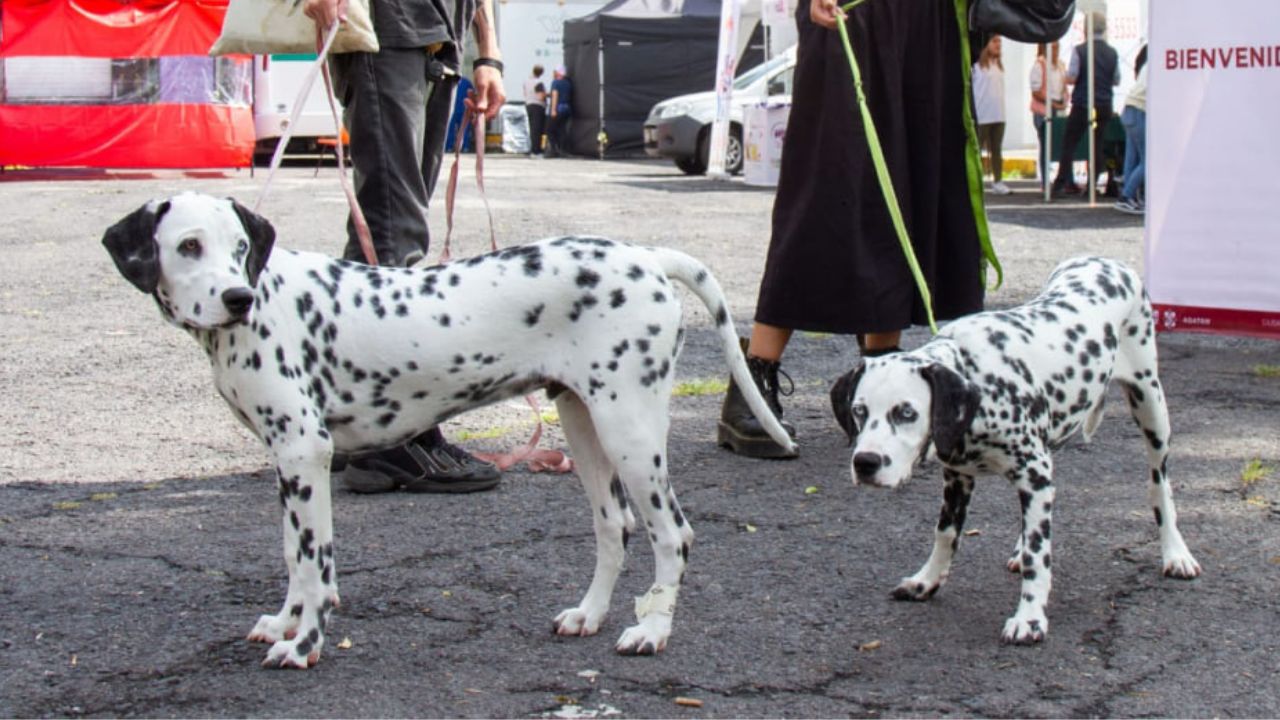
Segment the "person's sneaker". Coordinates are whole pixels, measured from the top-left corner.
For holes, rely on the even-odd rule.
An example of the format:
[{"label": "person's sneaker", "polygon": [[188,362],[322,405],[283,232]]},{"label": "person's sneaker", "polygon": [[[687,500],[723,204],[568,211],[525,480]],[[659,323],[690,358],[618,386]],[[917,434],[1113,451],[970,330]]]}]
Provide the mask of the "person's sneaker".
[{"label": "person's sneaker", "polygon": [[1115,209],[1127,214],[1140,215],[1144,215],[1145,209],[1140,203],[1133,199],[1127,198],[1123,198],[1112,205]]},{"label": "person's sneaker", "polygon": [[992,193],[999,195],[1007,195],[1012,193],[1012,191],[1006,184],[1001,181],[998,181],[992,184]]},{"label": "person's sneaker", "polygon": [[417,493],[466,493],[493,489],[500,482],[501,472],[493,464],[482,461],[446,441],[425,441],[424,435],[401,446],[349,459],[342,473],[343,484],[350,490],[357,493],[382,493],[400,489]]}]

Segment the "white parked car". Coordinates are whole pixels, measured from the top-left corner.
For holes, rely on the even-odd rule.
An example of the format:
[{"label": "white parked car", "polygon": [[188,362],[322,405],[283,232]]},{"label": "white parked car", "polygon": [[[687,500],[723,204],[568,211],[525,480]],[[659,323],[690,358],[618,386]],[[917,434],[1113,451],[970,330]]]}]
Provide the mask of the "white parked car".
[{"label": "white parked car", "polygon": [[[701,174],[707,171],[711,125],[715,118],[716,96],[714,90],[679,96],[662,101],[653,107],[644,125],[644,147],[648,156],[671,158],[682,171],[688,174]],[[761,102],[772,96],[790,96],[797,49],[793,46],[771,60],[747,70],[734,81],[730,113],[731,127],[725,165],[728,172],[735,175],[741,171],[744,157],[743,132],[745,106]]]}]

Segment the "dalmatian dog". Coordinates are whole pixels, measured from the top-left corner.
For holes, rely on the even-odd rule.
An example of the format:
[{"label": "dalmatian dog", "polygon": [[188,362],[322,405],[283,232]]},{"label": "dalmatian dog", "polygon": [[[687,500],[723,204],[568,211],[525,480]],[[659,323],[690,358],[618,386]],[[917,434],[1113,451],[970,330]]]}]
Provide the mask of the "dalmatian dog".
[{"label": "dalmatian dog", "polygon": [[165,319],[192,334],[210,359],[216,388],[240,421],[262,440],[274,462],[283,512],[284,555],[289,577],[286,599],[278,614],[262,616],[247,637],[271,644],[264,666],[306,668],[318,662],[329,617],[338,600],[330,484],[330,460],[335,451],[352,454],[400,444],[460,412],[544,388],[553,395],[592,510],[597,549],[594,577],[579,605],[560,612],[553,625],[559,635],[593,635],[604,620],[638,510],[655,556],[655,582],[636,602],[637,624],[624,630],[615,647],[621,654],[652,654],[664,649],[694,534],[669,482],[666,441],[675,362],[682,340],[682,310],[672,280],[688,287],[712,312],[733,376],[777,443],[793,443],[753,387],[721,287],[703,264],[675,250],[637,247],[596,237],[560,237],[422,269],[372,267],[305,252],[272,249],[275,233],[269,222],[231,200],[190,193],[142,206],[106,230],[103,242],[123,277],[154,299]]},{"label": "dalmatian dog", "polygon": [[1136,272],[1115,261],[1093,257],[1068,260],[1055,268],[1044,291],[1030,303],[1009,310],[981,313],[952,322],[930,342],[917,350],[867,360],[838,380],[830,392],[835,416],[854,444],[850,467],[854,483],[893,488],[904,482],[932,444],[943,467],[945,489],[932,552],[924,566],[892,591],[895,599],[922,601],[934,596],[947,578],[977,474],[1003,474],[1019,492],[1023,528],[1007,568],[1021,575],[1020,602],[1001,633],[1005,643],[1028,644],[1043,641],[1049,627],[1046,612],[1051,586],[1051,514],[1054,498],[1052,453],[1079,431],[1087,441],[1102,420],[1105,392],[1114,379],[1124,389],[1132,415],[1144,434],[1150,474],[1149,496],[1160,535],[1164,575],[1184,579],[1196,578],[1201,571],[1179,532],[1166,467],[1171,432],[1163,391],[1157,376],[1157,355],[1151,306]]}]

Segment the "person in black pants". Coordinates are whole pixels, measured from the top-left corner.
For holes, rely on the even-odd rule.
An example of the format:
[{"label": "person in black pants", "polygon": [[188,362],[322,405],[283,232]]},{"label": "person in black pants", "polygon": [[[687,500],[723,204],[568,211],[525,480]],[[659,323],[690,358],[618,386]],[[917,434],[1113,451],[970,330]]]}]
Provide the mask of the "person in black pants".
[{"label": "person in black pants", "polygon": [[[1093,72],[1094,86],[1091,93],[1088,86],[1086,65],[1087,43],[1078,44],[1073,50],[1067,74],[1067,83],[1072,85],[1071,106],[1064,132],[1064,139],[1060,154],[1060,162],[1053,186],[1054,191],[1069,194],[1078,194],[1082,191],[1074,182],[1073,171],[1076,149],[1087,128],[1089,121],[1089,101],[1092,96],[1096,114],[1094,131],[1095,159],[1101,161],[1103,135],[1112,116],[1114,87],[1120,83],[1121,74],[1117,51],[1105,41],[1106,24],[1105,15],[1096,12],[1093,16],[1094,50]],[[1096,183],[1098,174],[1096,167],[1089,167],[1088,181]]]},{"label": "person in black pants", "polygon": [[[336,92],[343,105],[358,200],[365,214],[380,265],[409,266],[426,257],[429,241],[427,209],[442,163],[446,133],[459,76],[466,32],[474,33],[478,55],[471,72],[475,88],[471,97],[478,111],[495,118],[504,101],[502,69],[491,0],[370,0],[371,14],[381,50],[377,53],[357,52],[339,54],[330,58]],[[447,442],[437,427],[395,448],[344,458],[334,457],[333,471],[349,490],[362,493],[385,492],[400,489],[416,492],[469,492],[494,488],[501,478],[498,468]],[[347,0],[305,0],[304,12],[323,29],[345,18]],[[350,218],[344,259],[365,262]]]},{"label": "person in black pants", "polygon": [[547,131],[548,139],[548,157],[554,157],[564,155],[567,131],[571,116],[572,86],[564,66],[559,66],[555,70],[548,103],[548,111],[549,115]]},{"label": "person in black pants", "polygon": [[[928,321],[896,232],[871,156],[837,23],[845,23],[861,68],[867,99],[914,251],[931,292],[937,320],[951,319],[983,309],[982,254],[979,223],[985,224],[980,175],[968,176],[966,161],[971,140],[976,158],[976,139],[966,132],[966,72],[970,66],[953,0],[872,0],[844,12],[836,0],[802,0],[797,7],[798,51],[793,83],[791,119],[785,131],[779,180],[773,208],[771,237],[746,356],[752,379],[781,421],[781,354],[796,330],[856,335],[864,358],[898,351],[902,330]],[[745,457],[786,459],[796,455],[766,435],[735,383],[729,383],[716,436],[718,443]]]}]

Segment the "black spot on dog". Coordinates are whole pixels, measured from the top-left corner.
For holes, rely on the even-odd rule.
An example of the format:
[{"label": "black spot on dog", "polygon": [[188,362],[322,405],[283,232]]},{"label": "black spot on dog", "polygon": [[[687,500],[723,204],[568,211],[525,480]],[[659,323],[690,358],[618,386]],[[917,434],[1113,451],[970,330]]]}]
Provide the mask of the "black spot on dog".
[{"label": "black spot on dog", "polygon": [[541,315],[545,308],[545,303],[540,303],[527,311],[526,310],[524,321],[527,327],[534,327],[539,321]]}]

